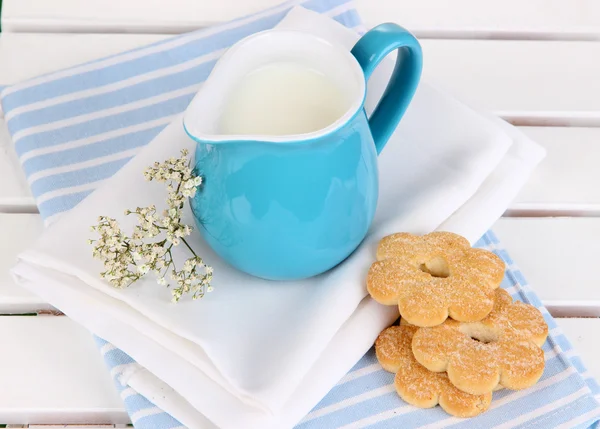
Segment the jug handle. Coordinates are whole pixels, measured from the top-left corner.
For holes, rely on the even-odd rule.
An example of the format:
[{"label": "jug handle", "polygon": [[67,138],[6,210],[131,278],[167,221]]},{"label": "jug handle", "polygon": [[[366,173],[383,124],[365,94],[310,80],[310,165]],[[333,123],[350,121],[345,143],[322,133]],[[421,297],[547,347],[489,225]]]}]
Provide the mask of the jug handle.
[{"label": "jug handle", "polygon": [[422,69],[422,52],[421,47],[416,38],[408,31],[394,23],[383,23],[366,32],[350,51],[357,60],[362,68],[367,81],[380,62],[392,51],[398,50],[398,54],[392,75],[383,95],[369,119],[369,124],[378,155],[380,153],[397,126],[412,99],[418,85]]}]

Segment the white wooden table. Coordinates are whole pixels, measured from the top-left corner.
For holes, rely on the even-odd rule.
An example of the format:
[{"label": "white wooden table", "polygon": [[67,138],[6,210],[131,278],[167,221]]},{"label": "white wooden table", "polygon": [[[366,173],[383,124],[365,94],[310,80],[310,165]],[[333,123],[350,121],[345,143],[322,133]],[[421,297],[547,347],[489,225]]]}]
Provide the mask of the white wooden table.
[{"label": "white wooden table", "polygon": [[[360,11],[368,25],[394,20],[420,36],[424,50],[426,77],[461,98],[488,109],[519,126],[548,150],[548,156],[494,229],[536,291],[579,350],[591,373],[600,379],[600,345],[596,339],[600,326],[600,217],[600,60],[600,1],[593,0],[357,0]],[[66,317],[49,314],[50,306],[35,296],[16,287],[7,273],[17,254],[39,235],[43,227],[15,156],[4,123],[0,119],[0,315],[0,424],[125,424],[130,421],[89,333]],[[159,40],[169,35],[221,22],[280,2],[280,0],[168,0],[102,0],[4,0],[0,41],[0,84],[6,84]]]}]

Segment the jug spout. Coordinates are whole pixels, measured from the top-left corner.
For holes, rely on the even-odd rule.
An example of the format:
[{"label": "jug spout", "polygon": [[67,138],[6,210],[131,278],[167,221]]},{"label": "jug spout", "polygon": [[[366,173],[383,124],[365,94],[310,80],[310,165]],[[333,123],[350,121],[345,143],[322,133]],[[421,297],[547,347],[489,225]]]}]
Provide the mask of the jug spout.
[{"label": "jug spout", "polygon": [[[270,30],[244,39],[229,50],[217,64],[210,77],[191,103],[184,116],[185,131],[197,141],[194,168],[205,179],[200,189],[191,200],[191,208],[203,238],[215,252],[231,265],[246,273],[269,279],[280,280],[300,279],[323,273],[347,258],[363,241],[374,217],[378,195],[378,177],[377,156],[396,127],[416,89],[421,66],[421,53],[416,39],[405,30],[392,24],[383,24],[366,33],[351,51],[309,34],[285,30]],[[398,60],[384,94],[368,119],[364,107],[366,79],[391,50],[398,50]]]},{"label": "jug spout", "polygon": [[183,120],[185,131],[192,139],[200,143],[220,144],[244,141],[271,143],[300,143],[316,139],[341,128],[362,110],[366,91],[365,79],[362,69],[352,54],[345,49],[310,34],[287,30],[268,30],[248,37],[239,42],[227,51],[217,63],[209,77],[187,108]]}]

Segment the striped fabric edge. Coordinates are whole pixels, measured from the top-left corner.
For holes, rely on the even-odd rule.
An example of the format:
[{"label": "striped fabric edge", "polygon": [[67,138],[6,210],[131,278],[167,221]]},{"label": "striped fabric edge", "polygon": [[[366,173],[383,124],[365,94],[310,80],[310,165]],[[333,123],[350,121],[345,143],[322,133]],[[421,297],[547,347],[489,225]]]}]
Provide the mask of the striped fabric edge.
[{"label": "striped fabric edge", "polygon": [[[386,379],[389,375],[376,366],[372,360],[374,356],[370,351],[340,382],[307,417],[299,426],[304,428],[308,424],[323,423],[323,418],[332,417],[337,421],[342,413],[347,420],[346,424],[354,427],[371,426],[395,428],[399,417],[406,421],[417,410],[411,408],[397,406],[398,400]],[[597,403],[590,392],[598,392],[597,384],[588,376],[581,360],[576,354],[558,327],[554,326],[551,332],[556,341],[547,351],[547,356],[554,362],[562,363],[566,369],[555,374],[542,384],[538,384],[540,392],[558,386],[574,386],[574,391],[559,397],[549,405],[555,408],[559,406],[561,410],[578,407],[586,410],[577,417],[580,427],[586,427],[598,417]],[[180,427],[181,424],[129,387],[122,383],[124,373],[135,370],[140,367],[129,356],[102,340],[98,339],[99,347],[105,351],[104,356],[128,411],[134,418],[136,427],[145,428],[165,428]],[[20,92],[33,88],[43,87],[47,83],[69,78],[90,70],[104,69],[121,63],[124,56],[130,55],[125,60],[130,61],[193,43],[201,32],[196,32],[163,41],[125,53],[94,61],[63,71],[51,73],[43,77],[30,80],[22,84],[8,87],[1,91],[2,103],[11,98],[17,99]],[[80,99],[88,101],[92,97],[107,94],[114,95],[115,90],[125,90],[142,83],[134,80],[121,87],[109,87],[107,92],[81,93],[72,99],[67,96],[70,92],[40,99],[26,98],[24,103],[11,105],[7,110],[8,120],[14,133],[31,128],[25,120],[23,126],[19,128],[19,119],[27,119],[26,115],[45,109],[60,111],[57,107]],[[98,180],[64,187],[64,178],[52,178],[57,187],[39,196],[42,197],[50,192],[59,192],[45,197],[40,204],[48,204],[54,201],[59,210],[55,213],[45,210],[40,210],[47,220],[71,208],[93,191],[104,180],[101,176]],[[265,12],[260,12],[253,17],[285,7],[290,8],[295,5],[309,5],[338,4],[330,9],[333,17],[353,28],[359,28],[360,22],[350,2],[339,0],[335,1],[297,0],[280,5]],[[64,118],[56,118],[49,124],[58,122],[58,130],[83,124],[87,127],[89,122],[102,120],[123,114],[122,111],[102,112],[112,107],[103,106],[105,108],[82,114],[79,110],[73,112]],[[509,267],[516,271],[509,270],[509,277],[512,272],[515,286],[509,285],[510,290],[526,300],[537,301],[537,306],[541,305],[534,294],[530,291],[520,272],[510,260]],[[60,143],[60,149],[71,150],[86,147],[90,144],[104,142],[100,133],[93,136],[99,140],[93,142],[73,139]],[[543,418],[549,419],[554,413],[539,412],[539,407],[522,413],[528,420],[523,424],[531,426]],[[130,103],[140,103],[133,106],[129,105],[124,111],[138,111],[147,107],[142,104],[150,97],[145,93],[133,95]],[[445,416],[435,416],[435,410],[429,410],[427,414],[435,420],[423,426],[431,428],[450,423]],[[358,394],[352,395],[352,386],[356,389],[366,380],[377,380],[381,385],[373,389],[365,390]],[[159,73],[149,77],[148,82],[152,82],[161,77],[171,77],[175,74],[189,70],[182,66],[175,70],[171,69],[163,75]],[[489,233],[481,244],[492,248],[499,253],[504,251],[495,247],[499,243],[493,235]],[[31,136],[42,135],[52,130],[24,132],[17,136],[21,142]],[[348,398],[338,401],[334,394],[342,389],[351,393]],[[133,125],[139,128],[152,121],[160,121],[160,117],[150,120],[146,117],[140,122]],[[36,156],[30,156],[22,162],[54,152],[41,150]],[[79,170],[65,171],[59,174],[78,172],[84,177],[88,168]],[[160,103],[170,102],[171,98],[165,96],[157,103],[161,109],[165,106]],[[375,402],[389,407],[381,411],[373,408]],[[171,63],[160,63],[156,70],[162,70],[169,67]],[[129,154],[122,159],[111,159],[111,162],[127,161]],[[77,122],[83,114],[90,114],[81,123]],[[394,399],[396,406],[390,408],[388,401]],[[246,22],[249,18],[241,18],[234,23]],[[116,128],[108,132],[117,133],[124,128]],[[585,376],[585,385],[581,380],[578,371]],[[511,399],[507,395],[506,405],[511,406]],[[516,399],[529,395],[531,391],[525,392]],[[53,163],[41,170],[55,168]],[[168,90],[152,95],[160,97]],[[32,126],[48,126],[48,122]],[[50,174],[35,181],[37,182],[45,177],[54,177]],[[337,424],[333,427],[343,427],[343,423]],[[107,89],[103,84],[95,87]],[[574,421],[557,424],[568,424]],[[75,86],[68,89],[73,91]],[[38,169],[29,173],[34,174]],[[569,412],[562,415],[567,417]],[[320,12],[329,12],[324,9]],[[91,160],[98,159],[92,156]],[[124,136],[129,136],[125,131]],[[550,316],[545,312],[546,317]]]},{"label": "striped fabric edge", "polygon": [[597,383],[589,374],[581,359],[554,320],[528,285],[521,272],[505,250],[501,248],[499,242],[490,230],[475,246],[494,251],[506,262],[507,268],[505,279],[502,286],[510,292],[513,298],[532,304],[542,311],[550,329],[548,340],[544,346],[547,364],[544,376],[534,387],[518,392],[502,391],[496,393],[491,410],[476,418],[467,420],[450,417],[437,407],[431,410],[420,410],[406,404],[399,399],[393,385],[393,375],[384,371],[378,363],[372,349],[356,365],[300,423],[296,429],[339,428],[356,428],[367,427],[381,429],[410,428],[433,429],[437,428],[504,427],[517,427],[540,428],[560,426],[587,428],[600,419],[600,406],[597,401],[600,391]]},{"label": "striped fabric edge", "polygon": [[155,43],[110,56],[58,71],[53,72],[12,85],[3,91],[2,96],[4,98],[17,92],[47,84],[66,77],[82,76],[91,71],[107,68],[117,64],[173,49],[195,41],[213,36],[223,37],[218,33],[224,33],[229,30],[242,27],[248,24],[259,21],[264,18],[287,13],[292,7],[300,5],[317,12],[322,13],[341,5],[352,4],[351,0],[289,0],[249,16],[242,17],[222,24],[162,40]]},{"label": "striped fabric edge", "polygon": [[[100,338],[96,338],[98,346],[110,371],[116,387],[136,428],[157,428],[166,429],[184,427],[178,421],[157,407],[133,389],[122,383],[123,374],[137,370],[140,366],[123,352]],[[76,74],[86,69],[98,69],[121,63],[129,57],[142,57],[160,50],[168,51],[172,47],[200,38],[213,30],[210,29],[176,37],[128,52],[89,62],[73,68],[48,74],[19,84],[0,88],[1,99],[0,112],[6,95],[15,94],[20,90],[36,86],[43,86],[46,82]],[[292,6],[312,4],[314,10],[325,12],[344,24],[355,24],[360,22],[350,0],[311,1],[307,0],[293,0],[246,18],[241,18],[233,22],[238,24],[269,13],[281,13],[281,18]],[[68,211],[93,191],[104,180],[99,180],[86,184],[82,184],[69,188],[61,188],[36,200],[39,206],[61,195],[66,199],[63,209]],[[13,127],[12,119],[31,111],[54,107],[78,99],[72,96],[57,96],[33,106],[27,104],[19,111],[19,107],[9,108],[6,119],[9,123],[9,131],[19,139],[18,130]],[[103,137],[110,138],[120,137],[127,138],[134,132],[141,132],[151,129],[156,134],[173,119],[174,114],[142,122],[127,129],[118,128],[112,132],[104,133]],[[58,148],[64,150],[75,150],[96,143],[106,143],[98,134],[87,139],[71,140]],[[80,111],[73,112],[70,117],[85,124],[92,120],[120,113],[117,109],[109,112],[105,110],[83,118]],[[185,66],[173,71],[166,61],[153,76],[144,75],[150,83],[158,77],[169,77],[175,72],[186,68]],[[104,93],[114,94],[114,89],[124,89],[140,83],[132,80],[96,91],[96,95]],[[36,156],[48,154],[55,154],[62,156],[61,152],[40,149],[37,154],[21,157],[22,164]],[[150,100],[142,94],[135,106],[130,105],[125,108],[138,108],[158,100]],[[197,85],[185,89],[183,95],[191,96],[198,89]],[[212,61],[222,54],[222,49],[202,60]],[[89,101],[90,91],[77,94],[82,100]],[[47,225],[50,218],[43,206],[40,211]],[[145,135],[142,144],[148,143],[155,135]],[[35,180],[27,170],[30,186]],[[73,124],[63,122],[57,124],[59,128]],[[51,163],[45,168],[51,168],[55,165]],[[195,55],[188,62],[195,61]],[[182,106],[177,113],[184,110]],[[130,158],[126,154],[125,161]],[[163,99],[169,99],[161,94]]]},{"label": "striped fabric edge", "polygon": [[[96,344],[110,372],[117,390],[126,408],[134,427],[142,429],[171,429],[183,427],[179,421],[157,407],[151,402],[132,388],[128,387],[126,383],[122,383],[121,378],[124,373],[132,372],[138,369],[139,365],[129,356],[113,345],[98,337],[95,337]],[[153,416],[156,420],[160,419],[160,426],[150,420]]]},{"label": "striped fabric edge", "polygon": [[[534,305],[542,311],[549,325],[550,333],[544,348],[547,362],[547,368],[543,378],[532,388],[517,392],[504,391],[496,393],[492,409],[474,420],[459,419],[449,416],[439,409],[420,410],[404,403],[398,398],[393,385],[393,375],[384,371],[378,363],[372,349],[332,388],[328,395],[299,423],[296,429],[347,428],[369,427],[377,429],[416,428],[424,429],[469,428],[476,424],[481,427],[507,428],[511,427],[538,428],[553,427],[586,428],[600,420],[600,406],[594,396],[598,397],[600,393],[597,382],[589,375],[581,359],[556,323],[527,284],[521,272],[505,250],[501,248],[495,235],[490,231],[475,245],[493,251],[505,261],[507,269],[503,285],[514,298]],[[130,359],[125,353],[100,340],[103,348],[109,349],[110,354],[105,354],[105,360],[110,368],[118,367]],[[116,380],[122,396],[132,397],[139,394],[129,387],[121,386]],[[486,424],[483,419],[492,421],[491,427]],[[522,411],[516,415],[515,409]]]},{"label": "striped fabric edge", "polygon": [[288,0],[265,10],[259,11],[253,14],[235,19],[223,24],[176,36],[150,44],[112,55],[82,63],[78,65],[57,71],[53,71],[21,82],[17,84],[11,85],[7,91],[0,95],[4,96],[23,89],[42,84],[51,80],[76,75],[86,70],[90,67],[102,68],[120,62],[124,56],[128,55],[131,57],[142,56],[153,52],[156,50],[164,50],[198,37],[199,33],[211,34],[229,26],[234,26],[243,21],[250,21],[264,14],[268,14],[280,8],[292,7],[302,3],[307,0]]},{"label": "striped fabric edge", "polygon": [[[81,201],[134,156],[138,150],[152,139],[178,114],[184,111],[202,82],[209,74],[216,59],[223,51],[223,41],[216,50],[204,47],[206,55],[195,55],[206,39],[221,36],[218,29],[207,29],[161,41],[152,45],[43,76],[17,85],[6,87],[1,94],[9,130],[39,209],[47,224],[53,222],[64,212]],[[292,6],[301,5],[332,17],[348,27],[359,27],[360,20],[351,0],[293,0],[254,15],[254,19],[272,19],[267,22],[259,21],[263,27],[253,27],[256,21],[241,17],[237,22],[249,33],[275,26]],[[106,67],[116,67],[111,83],[100,84],[92,80],[89,74],[100,71],[108,75]],[[139,65],[136,61],[149,59],[154,61],[122,78],[121,71]],[[237,34],[238,28],[228,23],[226,31],[236,34],[224,44],[229,45],[246,34]],[[60,94],[45,95],[44,89],[60,81]],[[36,90],[39,100],[21,99],[23,92]],[[183,46],[189,50],[181,54],[178,63],[172,64],[174,52]],[[87,87],[79,92],[71,82],[80,79]],[[196,47],[190,52],[190,43]],[[162,55],[159,61],[156,55]]]}]

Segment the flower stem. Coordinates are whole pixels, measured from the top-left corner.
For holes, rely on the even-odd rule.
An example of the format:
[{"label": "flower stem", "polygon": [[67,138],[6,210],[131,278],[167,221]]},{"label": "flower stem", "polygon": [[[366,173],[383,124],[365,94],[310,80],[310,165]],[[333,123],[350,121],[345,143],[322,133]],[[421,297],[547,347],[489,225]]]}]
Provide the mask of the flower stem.
[{"label": "flower stem", "polygon": [[193,257],[197,257],[197,255],[187,242],[184,238],[181,238],[181,240],[192,253],[195,256]]},{"label": "flower stem", "polygon": [[169,265],[172,265],[174,270],[177,271],[172,255],[171,250],[172,246],[173,247],[172,243],[167,250],[167,254],[168,253],[170,258]]}]

